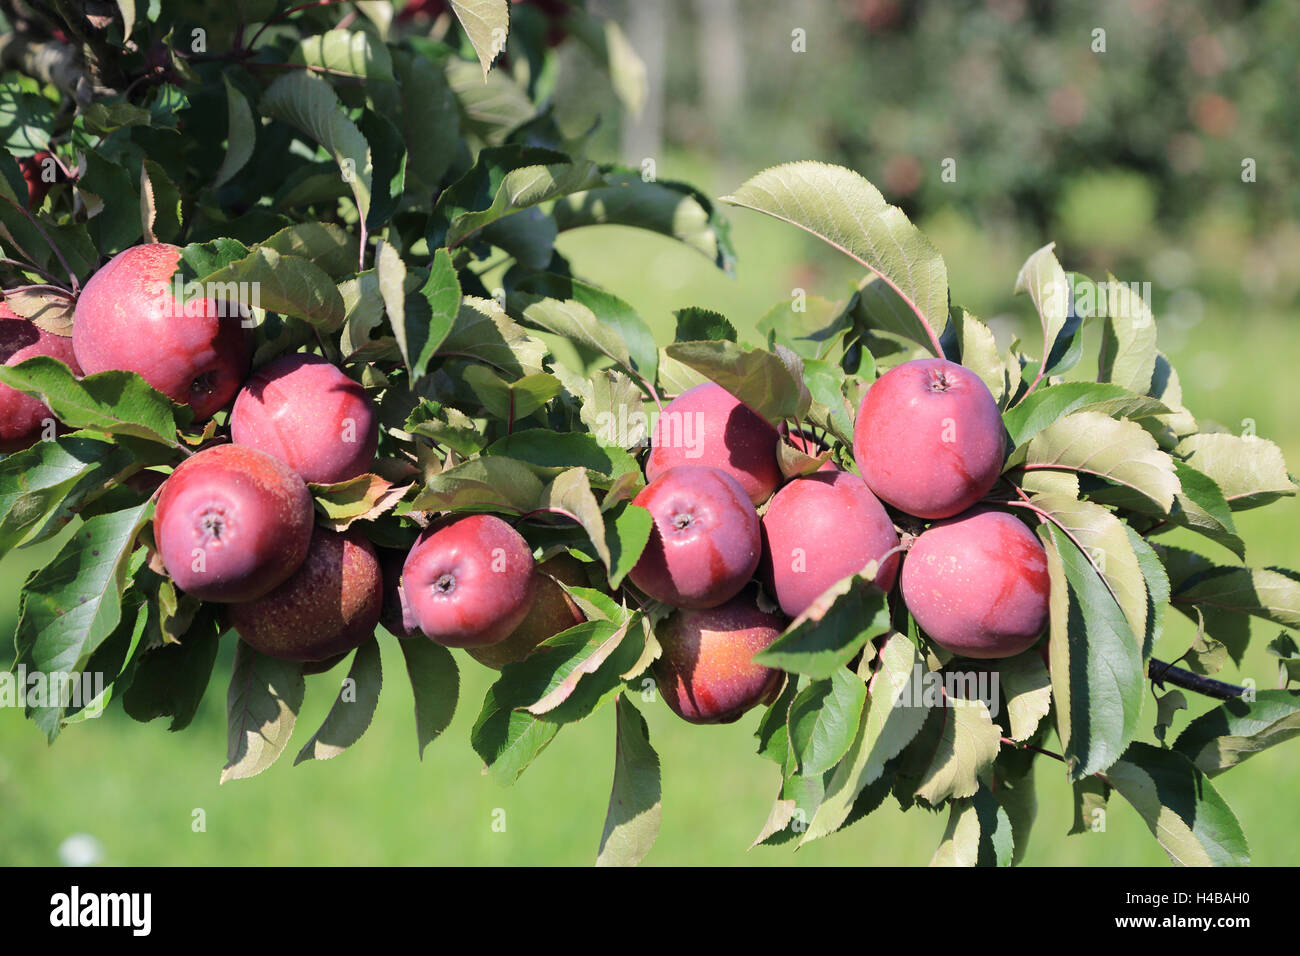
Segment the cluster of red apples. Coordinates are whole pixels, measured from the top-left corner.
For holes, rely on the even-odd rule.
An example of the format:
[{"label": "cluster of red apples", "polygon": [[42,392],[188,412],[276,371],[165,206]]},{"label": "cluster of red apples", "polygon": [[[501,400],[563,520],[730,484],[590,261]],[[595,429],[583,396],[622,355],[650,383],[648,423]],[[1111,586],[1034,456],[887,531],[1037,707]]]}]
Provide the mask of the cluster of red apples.
[{"label": "cluster of red apples", "polygon": [[[655,431],[646,471],[649,484],[635,501],[651,511],[655,528],[649,546],[629,577],[647,595],[677,608],[658,631],[663,654],[654,667],[661,693],[675,712],[693,722],[728,722],[778,692],[782,673],[752,662],[753,655],[771,644],[793,618],[818,612],[817,604],[842,578],[874,571],[873,585],[887,592],[898,582],[907,609],[930,638],[956,656],[985,659],[1012,656],[1034,645],[1047,624],[1049,583],[1044,549],[1029,529],[1014,516],[979,505],[998,479],[1005,457],[1004,431],[997,403],[983,382],[970,370],[942,359],[922,359],[898,365],[872,384],[862,402],[855,425],[853,454],[861,477],[827,462],[817,471],[782,483],[776,428],[714,383],[692,387],[666,406]],[[887,504],[901,514],[932,523],[903,549]],[[671,428],[686,415],[700,423],[696,442],[668,444]],[[818,450],[805,435],[789,436],[800,451]],[[777,607],[763,601],[755,584],[760,584]]]},{"label": "cluster of red apples", "polygon": [[[52,355],[80,375],[115,369],[133,371],[203,421],[230,405],[229,440],[187,457],[160,485],[153,531],[157,559],[178,588],[197,599],[227,604],[229,622],[249,645],[268,655],[324,667],[369,639],[380,622],[403,638],[419,633],[498,668],[531,654],[542,641],[585,620],[564,585],[593,585],[585,565],[564,554],[537,565],[530,545],[509,522],[492,515],[434,517],[408,552],[381,552],[359,532],[317,527],[310,485],[346,481],[372,470],[378,443],[378,412],[362,387],[324,358],[304,353],[277,358],[250,375],[251,336],[242,311],[213,300],[180,304],[170,290],[181,250],[163,243],[126,249],[96,273],[78,296],[71,339],[49,334],[10,314],[0,314],[0,354],[11,365],[34,355]],[[780,441],[816,453],[818,444],[804,435],[787,436],[716,383],[696,385],[669,402],[656,422],[646,467],[647,486],[633,500],[653,516],[652,536],[628,579],[643,595],[672,608],[656,630],[662,653],[653,670],[668,705],[687,721],[728,722],[777,693],[783,674],[752,661],[797,617],[811,612],[837,581],[866,571],[883,592],[898,585],[908,610],[930,639],[959,657],[994,658],[1016,655],[1034,644],[1046,625],[1049,587],[1044,548],[1019,519],[981,503],[998,479],[1006,454],[1001,416],[991,393],[973,372],[943,359],[922,359],[896,366],[870,386],[859,408],[852,451],[860,476],[827,462],[818,471],[785,481],[777,459]],[[9,451],[36,441],[51,412],[37,400],[0,386],[0,437]],[[930,525],[902,547],[891,510]],[[672,426],[690,420],[695,440],[686,443]]]}]

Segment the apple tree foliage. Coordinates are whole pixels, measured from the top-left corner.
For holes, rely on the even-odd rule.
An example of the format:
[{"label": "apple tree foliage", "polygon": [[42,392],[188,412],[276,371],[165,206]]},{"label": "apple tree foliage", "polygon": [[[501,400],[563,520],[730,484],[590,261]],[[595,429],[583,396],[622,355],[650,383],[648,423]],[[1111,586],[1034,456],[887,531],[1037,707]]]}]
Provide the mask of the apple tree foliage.
[{"label": "apple tree foliage", "polygon": [[[432,512],[495,512],[516,522],[540,558],[565,551],[588,563],[600,587],[568,589],[589,618],[502,671],[482,702],[458,702],[458,667],[478,665],[420,637],[399,642],[414,693],[419,752],[445,731],[457,706],[479,707],[469,742],[499,782],[510,785],[568,724],[602,711],[617,741],[612,794],[596,862],[635,863],[651,849],[660,817],[660,768],[640,708],[660,705],[648,676],[663,611],[625,582],[650,533],[649,513],[637,506],[649,417],[665,399],[707,379],[721,384],[773,422],[812,428],[850,470],[854,412],[877,374],[907,359],[939,354],[975,370],[1000,403],[1011,449],[992,499],[1035,524],[1050,561],[1051,597],[1047,648],[996,662],[955,662],[920,633],[900,601],[855,576],[838,583],[758,658],[788,674],[782,693],[757,717],[757,752],[777,765],[780,787],[757,844],[806,843],[853,825],[889,798],[948,816],[933,863],[1005,865],[1021,859],[1035,815],[1034,770],[1062,775],[1074,794],[1077,832],[1115,795],[1133,805],[1176,864],[1239,864],[1249,859],[1245,836],[1211,778],[1300,730],[1299,575],[1250,565],[1233,515],[1296,492],[1278,447],[1262,437],[1234,434],[1188,411],[1147,305],[1128,283],[1067,273],[1047,244],[1013,280],[1040,318],[1041,336],[1001,351],[983,322],[954,303],[940,252],[857,172],[801,161],[762,171],[717,203],[682,182],[660,181],[589,155],[587,138],[560,131],[551,111],[559,42],[587,45],[623,102],[635,105],[642,73],[619,30],[574,4],[463,0],[398,8],[383,1],[294,5],[278,0],[30,5],[0,3],[10,24],[0,105],[0,243],[6,304],[51,332],[68,335],[75,293],[107,257],[144,240],[182,245],[181,279],[258,289],[255,365],[292,350],[319,350],[364,384],[382,410],[381,448],[373,474],[313,490],[322,525],[359,528],[378,545],[407,548]],[[178,593],[150,557],[153,484],[130,480],[147,470],[164,473],[197,447],[224,440],[225,413],[203,426],[132,372],[105,372],[78,380],[52,358],[0,369],[0,382],[43,399],[67,430],[0,460],[0,552],[50,541],[73,524],[57,554],[23,583],[13,666],[50,675],[105,674],[104,698],[137,719],[187,727],[210,680],[229,680],[229,743],[222,780],[256,775],[286,752],[305,691],[304,668],[238,647],[233,675],[213,673],[220,640],[231,640],[220,608]],[[660,342],[630,303],[591,283],[555,247],[562,231],[613,224],[660,232],[730,273],[735,258],[721,204],[770,215],[818,237],[862,267],[862,280],[839,302],[814,296],[776,304],[746,342],[726,316],[694,307],[678,310],[674,341]],[[379,632],[348,663],[349,688],[296,752],[296,761],[332,758],[363,736],[381,692]],[[1246,651],[1252,617],[1279,628],[1280,689],[1237,689],[1209,677]],[[60,158],[56,181],[31,213],[19,160],[49,148]],[[1197,638],[1171,665],[1151,656],[1172,611],[1193,620]],[[1224,699],[1171,740],[1163,733],[1184,696],[1168,684]],[[28,706],[28,717],[52,740],[87,713],[54,700]],[[1091,329],[1101,332],[1096,378],[1072,377]],[[946,676],[997,674],[995,706]],[[780,463],[788,477],[814,470],[821,461],[783,444]],[[1205,553],[1163,543],[1172,528],[1199,534]],[[555,340],[571,342],[581,368],[552,354]]]}]

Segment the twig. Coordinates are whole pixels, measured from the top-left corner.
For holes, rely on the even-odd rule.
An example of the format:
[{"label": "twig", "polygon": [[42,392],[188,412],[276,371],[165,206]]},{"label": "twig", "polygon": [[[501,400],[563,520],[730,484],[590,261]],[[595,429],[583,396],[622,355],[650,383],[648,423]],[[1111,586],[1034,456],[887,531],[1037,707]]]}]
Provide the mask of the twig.
[{"label": "twig", "polygon": [[1162,687],[1166,683],[1210,697],[1222,700],[1230,700],[1245,695],[1245,687],[1230,684],[1197,674],[1153,658],[1148,661],[1147,675],[1157,686]]},{"label": "twig", "polygon": [[50,282],[57,282],[57,277],[41,267],[9,258],[4,257],[0,257],[0,264],[11,266],[21,271],[28,272],[34,272],[52,281]]}]

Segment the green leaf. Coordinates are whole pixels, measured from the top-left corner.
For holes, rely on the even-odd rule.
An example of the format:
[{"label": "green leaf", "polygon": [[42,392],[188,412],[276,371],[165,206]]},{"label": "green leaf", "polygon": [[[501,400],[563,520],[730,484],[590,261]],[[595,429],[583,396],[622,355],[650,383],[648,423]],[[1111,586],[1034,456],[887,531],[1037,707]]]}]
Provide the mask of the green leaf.
[{"label": "green leaf", "polygon": [[381,297],[403,359],[413,379],[417,380],[425,375],[430,361],[447,338],[460,311],[460,286],[450,255],[445,249],[437,249],[431,262],[428,278],[417,294],[407,294],[407,273],[405,265],[394,247],[385,241],[378,245],[376,256],[376,274]]},{"label": "green leaf", "polygon": [[547,352],[546,346],[507,316],[493,301],[465,295],[450,332],[437,352],[441,355],[461,357],[482,362],[509,376],[518,377],[543,371],[542,364]]},{"label": "green leaf", "polygon": [[373,170],[369,146],[357,127],[343,112],[337,96],[326,81],[307,71],[288,71],[274,81],[261,97],[259,107],[263,115],[283,121],[303,132],[328,151],[338,165],[343,179],[350,189],[362,217],[368,216],[371,200]]},{"label": "green leaf", "polygon": [[305,684],[300,665],[263,655],[241,641],[237,645],[227,700],[228,726],[228,751],[226,764],[219,782],[255,776],[269,767],[278,759],[288,742],[304,698]]},{"label": "green leaf", "polygon": [[125,712],[135,720],[145,722],[164,716],[172,718],[168,731],[179,731],[190,725],[197,711],[211,678],[219,648],[222,627],[215,613],[202,613],[187,630],[180,641],[163,644],[146,652],[136,667],[122,699]]},{"label": "green leaf", "polygon": [[1242,865],[1249,862],[1249,850],[1239,824],[1229,807],[1197,768],[1181,753],[1135,741],[1107,773],[1107,780],[1141,815],[1174,864],[1189,866]]},{"label": "green leaf", "polygon": [[606,537],[606,529],[600,507],[593,493],[585,469],[574,467],[559,474],[543,491],[538,504],[539,508],[562,509],[574,517],[587,535],[596,553],[609,572],[613,571],[612,559]]},{"label": "green leaf", "polygon": [[509,8],[507,0],[450,0],[451,7],[477,54],[485,80],[494,59],[505,48],[509,27]]},{"label": "green leaf", "polygon": [[[445,241],[447,247],[456,248],[488,226],[504,218],[564,195],[589,189],[604,182],[600,169],[594,162],[580,161],[515,166],[501,178],[487,208],[472,209],[453,215]],[[447,196],[459,196],[449,189]],[[494,161],[502,158],[493,154]],[[439,205],[444,205],[440,196]]]},{"label": "green leaf", "polygon": [[1040,367],[1050,367],[1050,356],[1071,317],[1071,287],[1067,276],[1053,252],[1055,243],[1050,243],[1036,251],[1026,260],[1017,277],[1012,293],[1029,293],[1039,315],[1044,342]]},{"label": "green leaf", "polygon": [[382,674],[379,647],[373,638],[357,649],[350,669],[339,694],[320,728],[300,751],[294,761],[295,765],[311,759],[324,760],[337,756],[357,741],[369,726],[377,706],[382,683]]},{"label": "green leaf", "polygon": [[1096,504],[1059,495],[1038,495],[1030,500],[1045,512],[1053,523],[1070,535],[1095,573],[1100,576],[1113,601],[1122,609],[1131,631],[1135,636],[1144,637],[1147,633],[1148,599],[1145,580],[1126,525],[1110,511]]},{"label": "green leaf", "polygon": [[242,92],[223,73],[222,77],[227,99],[227,143],[225,155],[213,181],[213,189],[218,188],[235,176],[247,163],[252,156],[255,148],[256,128],[250,107]]},{"label": "green leaf", "polygon": [[830,678],[810,683],[793,701],[788,718],[790,737],[800,772],[805,775],[820,774],[834,768],[847,752],[854,741],[867,697],[867,689],[862,680],[845,668],[833,672]]},{"label": "green leaf", "polygon": [[533,510],[542,493],[543,484],[526,464],[498,456],[489,456],[472,460],[430,477],[412,505],[413,509],[457,511],[494,510],[523,513]]},{"label": "green leaf", "polygon": [[402,428],[409,433],[426,437],[455,450],[464,457],[471,457],[483,450],[484,437],[482,427],[467,415],[452,407],[427,400],[412,411]]},{"label": "green leaf", "polygon": [[397,50],[392,53],[394,69],[399,82],[402,104],[401,126],[408,153],[408,175],[427,192],[431,192],[439,186],[455,158],[460,144],[460,122],[455,98],[442,71],[428,58]]},{"label": "green leaf", "polygon": [[936,749],[916,791],[916,796],[932,807],[938,807],[944,800],[974,796],[979,786],[978,778],[996,759],[1000,746],[1000,730],[993,722],[983,701],[976,699],[969,700],[948,696],[943,712],[946,717]]},{"label": "green leaf", "polygon": [[1202,433],[1185,437],[1174,450],[1174,454],[1184,458],[1187,464],[1207,476],[1216,483],[1232,510],[1243,510],[1267,504],[1281,497],[1295,494],[1296,486],[1289,476],[1280,448],[1272,442],[1254,435],[1238,436],[1226,433]]},{"label": "green leaf", "polygon": [[418,752],[421,760],[426,747],[448,727],[455,712],[459,693],[459,672],[454,658],[447,648],[417,634],[399,642],[405,661],[414,696]]},{"label": "green leaf", "polygon": [[326,71],[331,75],[351,76],[371,80],[394,80],[392,65],[387,47],[364,30],[350,31],[336,28],[301,38],[289,53],[287,63],[305,65]]},{"label": "green leaf", "polygon": [[981,783],[974,796],[954,801],[950,805],[949,818],[940,844],[931,860],[930,866],[960,867],[991,866],[1009,866],[1012,862],[1014,843],[1010,819],[987,786]]},{"label": "green leaf", "polygon": [[[1174,590],[1173,603],[1181,609],[1191,605],[1202,606],[1207,610],[1253,615],[1290,628],[1300,627],[1300,582],[1294,574],[1277,569],[1254,569],[1243,567],[1216,567],[1180,585]],[[1233,652],[1235,657],[1240,657],[1238,649]]]},{"label": "green leaf", "polygon": [[492,72],[484,79],[481,71],[472,64],[458,57],[450,57],[443,62],[443,70],[458,103],[464,132],[480,137],[491,145],[500,145],[510,132],[534,117],[537,111],[524,89],[503,71]]},{"label": "green leaf", "polygon": [[1171,593],[1169,577],[1159,557],[1151,545],[1130,526],[1124,526],[1145,582],[1147,598],[1146,627],[1142,642],[1142,660],[1148,660],[1163,631],[1163,623]]},{"label": "green leaf", "polygon": [[320,268],[334,280],[355,273],[357,265],[357,253],[354,245],[355,241],[343,228],[334,223],[304,222],[287,226],[259,244],[258,248],[271,249],[282,255],[288,255],[308,260]]},{"label": "green leaf", "polygon": [[1202,772],[1209,776],[1214,776],[1241,763],[1256,753],[1300,734],[1300,690],[1265,690],[1257,693],[1253,702],[1238,698],[1228,701],[1191,721],[1175,741],[1172,749],[1185,755]]},{"label": "green leaf", "polygon": [[201,280],[207,288],[214,284],[225,285],[228,290],[227,301],[242,301],[244,289],[256,290],[258,297],[256,304],[269,311],[301,319],[324,332],[335,332],[342,326],[346,314],[342,298],[330,275],[310,260],[292,255],[283,255],[268,246],[259,246],[250,255],[206,276]]},{"label": "green leaf", "polygon": [[151,160],[146,160],[142,162],[141,178],[141,211],[145,236],[155,241],[172,242],[180,234],[182,227],[182,204],[180,192],[161,165]]},{"label": "green leaf", "polygon": [[673,311],[676,322],[675,341],[681,342],[715,340],[737,341],[737,331],[728,319],[720,313],[707,309],[695,307],[689,307]]},{"label": "green leaf", "polygon": [[658,833],[661,810],[660,761],[649,741],[647,723],[633,704],[620,694],[616,706],[616,754],[613,786],[596,862],[596,866],[625,866],[638,864],[649,851]]},{"label": "green leaf", "polygon": [[755,663],[809,676],[815,679],[827,678],[843,667],[871,638],[885,632],[888,627],[888,610],[884,594],[871,582],[875,569],[871,567],[861,574],[848,576],[829,588],[767,648],[754,656]]},{"label": "green leaf", "polygon": [[853,742],[834,772],[803,840],[810,841],[835,831],[846,824],[861,794],[882,777],[887,762],[903,751],[921,729],[929,709],[914,693],[914,673],[925,665],[915,646],[902,635],[895,633],[889,636],[879,652],[879,668],[871,679],[868,702],[862,713]]},{"label": "green leaf", "polygon": [[548,429],[539,428],[517,431],[498,440],[488,447],[486,454],[503,456],[534,465],[540,477],[552,479],[565,469],[576,467],[584,468],[594,483],[600,483],[601,477],[607,480],[629,473],[641,474],[636,460],[623,449],[603,443],[594,435],[575,432],[556,432]]},{"label": "green leaf", "polygon": [[1050,677],[1036,647],[1022,653],[996,662],[1001,690],[1006,702],[1011,738],[1017,741],[1026,741],[1035,733],[1041,720],[1050,712],[1052,697]]},{"label": "green leaf", "polygon": [[816,162],[796,162],[766,169],[721,201],[750,208],[799,227],[825,241],[875,273],[913,314],[899,326],[903,334],[939,354],[938,335],[949,313],[947,271],[939,252],[896,206],[889,206],[876,188],[852,170]]},{"label": "green leaf", "polygon": [[802,361],[793,353],[779,346],[776,353],[758,348],[747,348],[728,341],[675,342],[665,348],[668,355],[701,373],[725,389],[771,422],[787,419],[801,419],[807,412],[811,403],[811,396],[802,376]]},{"label": "green leaf", "polygon": [[1195,531],[1227,548],[1240,558],[1245,557],[1245,546],[1236,529],[1230,506],[1217,483],[1206,475],[1182,461],[1174,459],[1175,471],[1182,491],[1176,496],[1174,506],[1168,517],[1169,522]]},{"label": "green leaf", "polygon": [[[510,785],[556,736],[563,724],[537,718],[525,710],[517,709],[517,696],[499,680],[488,691],[471,734],[471,744],[499,783]],[[503,671],[507,670],[518,665],[510,664]],[[524,663],[538,655],[531,655]]]},{"label": "green leaf", "polygon": [[1145,393],[1150,389],[1158,353],[1156,345],[1157,331],[1149,306],[1135,289],[1109,275],[1105,288],[1107,299],[1099,362],[1098,381],[1111,382],[1138,393]]},{"label": "green leaf", "polygon": [[1074,813],[1072,825],[1068,833],[1072,835],[1087,832],[1103,832],[1107,800],[1111,789],[1099,776],[1089,776],[1072,782]]},{"label": "green leaf", "polygon": [[1107,768],[1118,759],[1136,735],[1145,689],[1140,643],[1132,631],[1120,607],[1084,553],[1057,526],[1042,525],[1038,532],[1046,548],[1050,581],[1050,670],[1057,717],[1057,729],[1072,776],[1075,780]]},{"label": "green leaf", "polygon": [[[630,617],[620,624],[607,621],[589,621],[574,628],[578,633],[563,632],[557,641],[559,647],[546,643],[548,651],[534,668],[517,670],[512,676],[516,682],[527,682],[528,688],[519,690],[521,700],[540,690],[536,698],[518,705],[535,716],[565,722],[574,719],[575,711],[585,709],[586,704],[599,699],[622,684],[621,673],[635,660],[630,651],[638,651],[633,640],[625,641],[636,618]],[[560,708],[570,701],[584,706]],[[582,694],[574,696],[581,688]]]},{"label": "green leaf", "polygon": [[1072,471],[1101,478],[1149,500],[1168,513],[1180,490],[1172,459],[1157,447],[1151,435],[1131,421],[1114,419],[1095,411],[1078,411],[1058,420],[1038,433],[1034,438],[1014,451],[1008,461],[1008,471],[1022,464],[1026,470],[1040,469]]},{"label": "green leaf", "polygon": [[626,576],[638,561],[649,539],[654,520],[647,509],[628,502],[607,513],[605,524],[606,543],[610,556],[608,583],[611,588],[618,588]]},{"label": "green leaf", "polygon": [[[35,673],[77,675],[83,671],[91,654],[111,635],[121,619],[123,594],[126,589],[135,542],[152,510],[152,501],[136,507],[89,518],[50,561],[23,584],[14,643],[17,662]],[[52,741],[59,731],[61,717],[66,707],[62,701],[27,708],[29,715]]]},{"label": "green leaf", "polygon": [[528,277],[508,299],[512,311],[521,312],[524,321],[605,355],[629,371],[636,371],[644,378],[653,381],[657,373],[658,351],[652,334],[642,318],[626,302],[594,286],[568,277],[545,273]]},{"label": "green leaf", "polygon": [[953,307],[950,312],[948,324],[940,341],[946,357],[974,371],[989,389],[996,401],[1002,403],[1010,385],[1007,379],[1006,364],[999,352],[992,331],[980,320],[963,309]]},{"label": "green leaf", "polygon": [[557,200],[551,211],[559,231],[588,226],[612,224],[643,229],[672,238],[699,252],[729,275],[735,260],[727,225],[717,214],[707,199],[685,184],[662,180],[647,182],[634,174],[607,173],[605,178],[609,185],[570,194]]},{"label": "green leaf", "polygon": [[177,448],[177,406],[150,386],[136,373],[113,370],[76,378],[65,364],[49,356],[36,356],[13,366],[0,366],[0,383],[40,398],[63,424],[71,428],[87,428],[115,435],[135,437]]},{"label": "green leaf", "polygon": [[1003,413],[1004,423],[1015,445],[1021,445],[1058,420],[1077,411],[1091,410],[1116,418],[1141,419],[1169,412],[1167,408],[1156,399],[1135,394],[1117,385],[1089,382],[1065,382],[1058,385],[1040,388]]},{"label": "green leaf", "polygon": [[550,373],[536,373],[508,382],[485,366],[472,365],[465,369],[463,377],[466,384],[491,416],[511,424],[527,418],[540,410],[563,391],[563,385]]},{"label": "green leaf", "polygon": [[27,539],[42,540],[70,521],[80,503],[93,499],[114,483],[122,480],[137,467],[131,451],[122,445],[82,435],[70,435],[38,442],[26,450],[6,456],[0,461],[0,555]]}]

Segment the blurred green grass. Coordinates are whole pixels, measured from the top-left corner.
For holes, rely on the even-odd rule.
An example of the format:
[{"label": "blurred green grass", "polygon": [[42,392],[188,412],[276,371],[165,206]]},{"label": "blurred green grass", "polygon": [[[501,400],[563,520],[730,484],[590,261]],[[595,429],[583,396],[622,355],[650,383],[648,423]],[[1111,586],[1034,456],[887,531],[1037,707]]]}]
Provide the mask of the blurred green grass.
[{"label": "blurred green grass", "polygon": [[[346,668],[309,679],[307,700],[288,754],[262,776],[217,786],[225,750],[225,687],[234,644],[227,638],[199,714],[189,730],[169,735],[163,721],[141,726],[112,707],[104,717],[66,730],[52,747],[16,708],[0,709],[0,864],[55,864],[63,839],[84,832],[102,841],[105,863],[170,865],[345,864],[587,865],[596,854],[613,767],[613,709],[564,730],[511,789],[484,775],[467,737],[492,674],[458,651],[463,685],[457,715],[447,732],[417,761],[412,697],[395,641],[381,634],[386,681],[375,722],[357,746],[331,761],[292,767],[292,756],[323,719]],[[754,713],[733,726],[695,727],[679,721],[658,700],[641,705],[663,768],[663,818],[648,865],[925,864],[939,841],[945,816],[913,810],[904,819],[893,800],[852,829],[801,849],[747,848],[765,820],[778,783],[776,767],[754,755]],[[749,212],[729,213],[740,260],[736,280],[727,279],[697,254],[660,238],[622,229],[580,230],[562,237],[561,247],[582,274],[630,300],[665,342],[671,337],[671,310],[692,304],[720,310],[746,334],[762,314],[796,288],[838,299],[857,273],[849,261],[805,241],[794,229]],[[1256,312],[1220,285],[1195,322],[1184,317],[1167,340],[1191,411],[1237,430],[1249,418],[1260,435],[1279,442],[1293,466],[1300,460],[1294,369],[1300,342],[1292,314]],[[1112,799],[1105,832],[1066,837],[1072,813],[1070,789],[1060,765],[1043,758],[1036,773],[1040,815],[1024,862],[1037,865],[1166,865],[1167,859],[1136,814],[1117,796]],[[1028,300],[1007,304],[1019,263],[1048,237],[1001,236],[992,242],[960,217],[941,216],[928,226],[949,263],[954,300],[1017,329],[1027,343],[1038,341]],[[1263,753],[1214,782],[1242,821],[1257,865],[1295,865],[1300,859],[1293,814],[1300,774],[1293,743]],[[1290,500],[1237,516],[1251,564],[1296,566],[1300,503]],[[1256,623],[1252,648],[1240,669],[1231,666],[1221,677],[1275,687],[1276,671],[1263,647],[1278,629]],[[22,553],[1,562],[0,630],[12,634],[18,587],[34,559]],[[1172,612],[1157,656],[1176,658],[1195,633],[1189,622]],[[704,182],[716,195],[733,187],[684,162],[662,175]],[[1175,721],[1174,733],[1210,703],[1195,700]],[[1197,538],[1195,546],[1228,563],[1232,556]],[[1156,708],[1149,697],[1142,723],[1152,725]]]}]

